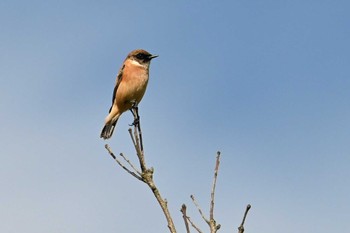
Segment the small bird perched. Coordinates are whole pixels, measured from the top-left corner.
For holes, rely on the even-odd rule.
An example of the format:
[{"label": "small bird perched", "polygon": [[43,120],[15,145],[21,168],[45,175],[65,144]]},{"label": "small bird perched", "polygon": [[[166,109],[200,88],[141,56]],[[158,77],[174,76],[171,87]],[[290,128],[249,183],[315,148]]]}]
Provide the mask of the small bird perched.
[{"label": "small bird perched", "polygon": [[136,49],[138,50],[131,51],[126,58],[117,76],[112,101],[112,105],[109,111],[109,113],[105,120],[105,124],[102,130],[100,137],[104,139],[109,139],[112,135],[116,124],[119,118],[124,111],[130,110],[133,106],[139,104],[145,92],[148,83],[149,75],[149,69],[150,63],[152,59],[158,57],[158,55],[153,55],[146,51],[141,49]]}]

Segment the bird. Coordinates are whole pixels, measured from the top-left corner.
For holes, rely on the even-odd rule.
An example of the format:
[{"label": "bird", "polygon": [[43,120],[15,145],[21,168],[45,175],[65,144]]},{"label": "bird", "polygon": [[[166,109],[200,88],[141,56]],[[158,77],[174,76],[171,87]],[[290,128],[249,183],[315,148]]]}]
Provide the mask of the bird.
[{"label": "bird", "polygon": [[109,113],[105,119],[105,123],[100,135],[100,138],[107,139],[111,138],[119,117],[125,112],[132,109],[133,107],[138,105],[142,99],[145,93],[147,86],[149,78],[149,69],[151,60],[159,56],[157,55],[153,55],[145,50],[141,49],[137,49],[132,51],[128,54],[121,67],[117,75],[112,100],[112,105],[110,108]]}]

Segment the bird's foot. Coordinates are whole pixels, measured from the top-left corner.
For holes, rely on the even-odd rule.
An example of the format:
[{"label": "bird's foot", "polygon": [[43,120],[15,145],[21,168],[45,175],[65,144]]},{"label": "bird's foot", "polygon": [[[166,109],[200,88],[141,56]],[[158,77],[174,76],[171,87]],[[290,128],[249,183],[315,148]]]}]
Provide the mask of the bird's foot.
[{"label": "bird's foot", "polygon": [[129,126],[135,126],[139,124],[139,119],[135,118],[132,124],[129,124]]},{"label": "bird's foot", "polygon": [[135,101],[130,102],[132,103],[132,107],[130,108],[134,109],[138,109],[138,103],[139,102]]}]

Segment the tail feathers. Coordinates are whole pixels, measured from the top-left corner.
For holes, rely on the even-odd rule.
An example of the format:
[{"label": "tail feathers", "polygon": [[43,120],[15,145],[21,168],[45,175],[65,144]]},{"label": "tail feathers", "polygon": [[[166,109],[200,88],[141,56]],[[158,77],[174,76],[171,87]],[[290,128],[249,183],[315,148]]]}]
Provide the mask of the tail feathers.
[{"label": "tail feathers", "polygon": [[110,124],[105,124],[105,125],[102,130],[100,137],[106,140],[107,139],[111,138],[112,135],[116,124],[117,122],[116,120],[114,123]]}]

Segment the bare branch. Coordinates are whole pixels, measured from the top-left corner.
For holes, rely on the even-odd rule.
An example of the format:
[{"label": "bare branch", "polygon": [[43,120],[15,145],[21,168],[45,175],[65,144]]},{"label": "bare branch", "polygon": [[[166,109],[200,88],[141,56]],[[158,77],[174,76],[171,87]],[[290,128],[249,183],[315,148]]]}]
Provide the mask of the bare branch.
[{"label": "bare branch", "polygon": [[184,221],[185,222],[186,230],[187,233],[190,233],[190,231],[188,223],[189,221],[191,225],[198,233],[202,233],[202,232],[191,220],[189,216],[187,216],[186,210],[187,208],[185,204],[183,204],[181,209],[180,211],[182,212]]},{"label": "bare branch", "polygon": [[252,205],[248,204],[245,211],[241,225],[238,227],[238,233],[244,233],[244,226],[245,220],[249,210],[250,210],[251,206]]},{"label": "bare branch", "polygon": [[128,130],[130,136],[135,149],[138,155],[139,152],[138,149],[139,149],[135,140],[132,133],[132,129],[130,127]]},{"label": "bare branch", "polygon": [[183,204],[181,210],[180,210],[183,215],[183,219],[185,224],[186,230],[187,233],[191,233],[190,232],[188,221],[188,218],[186,213],[186,209],[187,209],[185,204]]},{"label": "bare branch", "polygon": [[214,176],[212,188],[211,193],[210,211],[210,221],[214,221],[214,208],[215,194],[216,184],[218,173],[220,162],[220,152],[218,151],[217,153],[215,169],[214,170]]},{"label": "bare branch", "polygon": [[127,172],[131,175],[138,179],[138,180],[143,181],[143,179],[138,175],[130,170],[121,163],[116,157],[112,151],[108,144],[106,144],[105,147],[113,159],[117,162],[120,167],[121,167]]},{"label": "bare branch", "polygon": [[208,219],[207,220],[203,213],[199,205],[196,201],[194,195],[192,195],[190,196],[194,204],[197,208],[201,216],[205,222],[209,225],[210,225],[210,223]]},{"label": "bare branch", "polygon": [[[143,143],[142,136],[141,127],[139,121],[140,121],[140,117],[138,112],[138,108],[137,106],[134,108],[135,112],[134,116],[136,117],[137,121],[136,125],[135,123],[135,129],[137,124],[137,126],[139,137],[139,142],[140,140],[139,146],[140,144],[140,149],[143,155]],[[136,130],[135,131],[136,133]]]},{"label": "bare branch", "polygon": [[133,143],[138,159],[139,159],[141,171],[144,172],[146,169],[146,163],[145,161],[143,152],[140,149],[140,145],[137,132],[136,133],[137,129],[135,125],[134,130],[134,136],[132,130],[130,127],[128,131]]},{"label": "bare branch", "polygon": [[160,193],[153,180],[153,168],[149,169],[146,170],[146,171],[142,173],[142,178],[144,182],[148,185],[156,198],[165,216],[168,223],[168,227],[171,233],[176,233],[175,225],[174,224],[172,218],[168,209],[167,202],[165,199],[163,199]]},{"label": "bare branch", "polygon": [[214,176],[212,189],[211,194],[210,214],[210,228],[212,233],[216,233],[220,228],[221,226],[219,223],[217,226],[216,221],[214,218],[214,206],[215,196],[216,184],[218,173],[220,162],[220,152],[218,151],[217,153],[215,169],[214,170]]},{"label": "bare branch", "polygon": [[187,216],[187,218],[191,225],[198,233],[202,233],[202,232],[193,222],[190,218],[190,217]]},{"label": "bare branch", "polygon": [[210,230],[211,233],[216,233],[221,227],[221,225],[216,223],[216,221],[214,218],[214,212],[215,198],[215,194],[216,184],[218,173],[220,162],[220,153],[218,150],[217,154],[215,167],[214,172],[214,176],[213,183],[211,191],[210,211],[210,213],[209,211],[210,217],[209,221],[204,215],[200,207],[196,201],[193,195],[191,195],[191,198],[193,202],[197,208],[201,216],[204,220],[209,226]]},{"label": "bare branch", "polygon": [[140,165],[141,171],[141,177],[142,181],[146,183],[150,188],[158,202],[165,216],[168,223],[168,227],[171,233],[176,233],[175,225],[174,224],[167,205],[167,200],[163,199],[158,189],[153,180],[153,176],[154,168],[147,168],[144,156],[142,137],[140,122],[140,118],[138,112],[137,104],[133,107],[132,112],[134,116],[134,123],[133,121],[134,129],[134,135],[131,129],[129,129],[129,133],[132,139]]},{"label": "bare branch", "polygon": [[120,155],[130,166],[139,176],[141,176],[141,172],[138,171],[135,167],[126,156],[125,157],[123,153],[120,153]]},{"label": "bare branch", "polygon": [[134,136],[131,128],[128,129],[129,134],[132,140],[136,153],[140,163],[140,167],[142,172],[144,172],[146,170],[146,166],[144,157],[143,153],[140,149],[140,146],[138,137],[136,132],[137,130],[136,125],[135,127],[134,126],[135,130]]},{"label": "bare branch", "polygon": [[[140,123],[140,117],[138,113],[137,103],[132,107],[132,112],[134,116],[134,121],[132,125],[134,126],[134,130],[130,129],[128,130],[138,158],[140,166],[141,171],[138,170],[122,152],[120,155],[124,160],[131,168],[131,169],[124,166],[116,157],[107,143],[105,147],[111,156],[118,164],[121,167],[127,172],[139,180],[147,184],[151,190],[159,204],[163,212],[168,224],[168,227],[171,233],[176,233],[175,225],[174,224],[167,205],[167,200],[163,199],[157,187],[154,182],[153,178],[154,168],[147,168],[144,155],[142,136],[141,128]],[[214,172],[214,176],[211,191],[210,206],[209,215],[209,219],[206,218],[203,213],[201,208],[193,195],[190,196],[194,204],[197,208],[203,220],[207,223],[210,228],[210,233],[216,233],[220,229],[221,225],[216,223],[214,217],[215,195],[217,178],[220,164],[220,152],[217,152],[216,161]],[[186,232],[190,233],[189,223],[198,233],[202,233],[202,232],[187,215],[186,210],[187,208],[185,204],[183,204],[181,210],[186,228]],[[251,205],[248,205],[241,225],[239,228],[239,233],[244,233],[244,222],[249,209]]]}]

